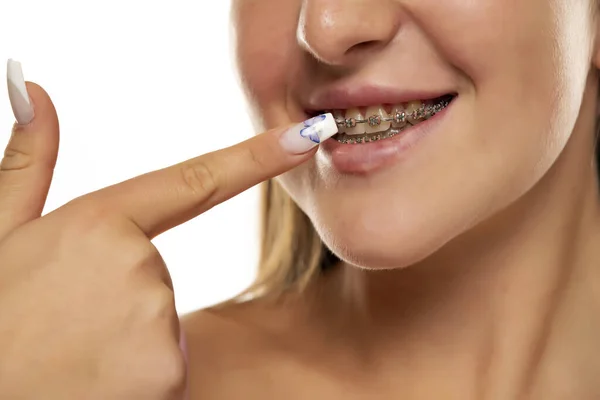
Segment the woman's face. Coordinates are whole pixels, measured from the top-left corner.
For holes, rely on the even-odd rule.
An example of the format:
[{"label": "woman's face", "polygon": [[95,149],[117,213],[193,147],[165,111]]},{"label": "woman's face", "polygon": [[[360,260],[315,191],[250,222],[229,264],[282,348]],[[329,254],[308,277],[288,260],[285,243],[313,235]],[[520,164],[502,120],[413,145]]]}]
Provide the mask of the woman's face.
[{"label": "woman's face", "polygon": [[[311,219],[326,244],[344,260],[360,266],[376,268],[401,267],[419,261],[453,239],[521,198],[551,168],[572,134],[586,90],[593,90],[590,73],[596,32],[592,14],[592,0],[480,0],[232,0],[239,71],[260,130],[298,121],[322,110],[337,110],[337,118],[366,117],[375,114],[394,116],[396,111],[416,109],[420,103],[406,104],[450,94],[454,96],[448,107],[437,115],[392,137],[369,143],[345,144],[332,140],[322,145],[314,159],[279,178],[282,185]],[[384,130],[389,126],[361,124],[350,133]]]}]

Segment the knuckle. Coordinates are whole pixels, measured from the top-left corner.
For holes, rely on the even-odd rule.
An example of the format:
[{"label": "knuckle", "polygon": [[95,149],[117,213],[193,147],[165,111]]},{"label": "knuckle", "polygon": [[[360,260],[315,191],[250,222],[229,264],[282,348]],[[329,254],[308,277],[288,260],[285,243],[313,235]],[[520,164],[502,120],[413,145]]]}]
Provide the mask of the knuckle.
[{"label": "knuckle", "polygon": [[104,231],[111,223],[112,219],[107,211],[99,204],[79,198],[71,201],[62,207],[66,215],[63,227],[63,233],[70,239],[78,239],[94,237]]},{"label": "knuckle", "polygon": [[159,366],[157,366],[157,379],[163,391],[167,396],[167,398],[173,398],[173,396],[180,395],[185,387],[186,379],[186,363],[183,355],[178,346],[170,346],[168,351],[166,351],[162,358]]},{"label": "knuckle", "polygon": [[146,268],[148,264],[156,263],[158,251],[146,237],[127,229],[125,223],[114,216],[112,212],[97,202],[81,198],[72,201],[63,207],[63,218],[58,221],[56,225],[60,226],[59,240],[61,244],[61,248],[69,254],[77,254],[99,264],[111,264],[124,272]]},{"label": "knuckle", "polygon": [[170,321],[177,316],[175,304],[174,292],[165,286],[161,286],[161,289],[155,292],[150,300],[145,301],[144,308],[145,308],[147,317],[152,320]]},{"label": "knuckle", "polygon": [[[112,247],[122,249],[118,251],[117,260],[120,268],[135,280],[152,275],[149,271],[153,271],[160,270],[160,256],[155,248],[150,241],[144,238],[127,236],[123,237],[121,236],[112,240],[116,241]],[[153,275],[159,275],[157,272]]]},{"label": "knuckle", "polygon": [[144,370],[144,374],[136,384],[143,385],[144,391],[152,394],[152,399],[180,399],[184,389],[187,378],[187,364],[184,356],[179,346],[170,333],[167,336],[162,333],[155,335],[156,331],[154,331],[145,337],[144,347],[148,349],[144,353],[140,355],[136,361]]},{"label": "knuckle", "polygon": [[[155,282],[160,282],[162,288],[163,284],[170,293],[164,294],[159,294],[155,304],[160,304],[174,307],[173,290],[173,283],[165,262],[161,255],[154,245],[148,239],[143,239],[132,243],[132,250],[127,251],[128,254],[126,262],[135,280],[141,278],[147,280],[149,276]],[[160,296],[170,295],[171,298],[164,299]]]},{"label": "knuckle", "polygon": [[180,169],[182,179],[185,189],[189,190],[197,197],[201,199],[209,198],[218,188],[216,176],[207,163],[203,161],[194,161],[196,162],[183,164]]},{"label": "knuckle", "polygon": [[145,269],[159,265],[162,259],[156,248],[152,243],[143,233],[116,230],[113,226],[111,236],[113,239],[115,248],[122,253],[121,259],[136,269]]},{"label": "knuckle", "polygon": [[0,164],[0,171],[15,171],[27,169],[31,167],[34,163],[34,159],[32,155],[20,148],[15,144],[16,140],[11,140],[4,152],[4,156]]},{"label": "knuckle", "polygon": [[258,152],[255,148],[251,147],[246,147],[245,150],[247,153],[248,158],[251,162],[251,163],[257,167],[261,170],[267,169],[267,160],[264,159],[264,155],[262,152]]}]

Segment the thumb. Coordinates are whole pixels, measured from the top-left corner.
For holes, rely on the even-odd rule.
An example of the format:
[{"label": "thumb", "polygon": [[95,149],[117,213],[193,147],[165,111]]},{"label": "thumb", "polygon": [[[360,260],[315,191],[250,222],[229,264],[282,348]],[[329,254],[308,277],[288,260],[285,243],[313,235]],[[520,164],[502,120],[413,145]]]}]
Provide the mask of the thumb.
[{"label": "thumb", "polygon": [[0,164],[0,239],[19,226],[41,216],[48,193],[58,152],[59,136],[59,126],[55,108],[47,93],[39,86],[33,83],[25,83],[20,63],[9,59],[7,67],[7,78],[8,92],[13,112],[17,121],[13,126],[12,133]]}]

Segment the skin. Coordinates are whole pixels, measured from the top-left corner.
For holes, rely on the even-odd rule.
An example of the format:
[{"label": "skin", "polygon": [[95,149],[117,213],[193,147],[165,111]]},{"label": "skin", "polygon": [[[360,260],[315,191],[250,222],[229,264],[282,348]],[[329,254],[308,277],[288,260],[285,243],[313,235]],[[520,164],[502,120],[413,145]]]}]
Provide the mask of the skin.
[{"label": "skin", "polygon": [[321,88],[341,82],[382,83],[400,88],[410,83],[453,88],[460,96],[439,130],[418,145],[404,160],[376,173],[360,176],[340,174],[330,167],[321,151],[310,161],[278,178],[288,192],[311,219],[326,244],[342,259],[342,265],[303,295],[289,295],[282,305],[263,300],[190,315],[185,322],[190,342],[190,384],[193,399],[256,398],[379,398],[434,399],[599,399],[600,349],[597,340],[600,330],[600,205],[594,160],[594,139],[600,59],[599,29],[592,0],[488,0],[475,2],[392,0],[233,0],[233,20],[240,77],[252,107],[257,127],[266,128],[305,118],[305,100]]},{"label": "skin", "polygon": [[162,258],[150,239],[188,220],[256,184],[292,168],[314,155],[314,149],[302,154],[288,154],[278,140],[287,127],[271,130],[234,146],[155,171],[80,197],[46,215],[41,215],[51,181],[58,151],[59,127],[55,108],[46,92],[35,83],[27,83],[27,91],[34,106],[35,118],[25,125],[15,124],[0,167],[0,355],[0,394],[6,399],[116,399],[181,400],[186,392],[187,365],[179,319],[175,308],[172,282]]},{"label": "skin", "polygon": [[[278,146],[281,127],[222,151],[205,155],[78,198],[48,215],[41,216],[58,150],[58,119],[48,95],[34,83],[27,86],[37,116],[28,126],[15,125],[0,172],[0,394],[14,399],[182,399],[187,375],[189,399],[401,399],[592,399],[600,397],[599,311],[600,220],[597,177],[592,166],[600,57],[591,0],[559,0],[448,2],[401,0],[233,0],[240,76],[253,106],[258,126],[265,129],[304,119],[303,99],[318,88],[345,80],[382,81],[401,86],[408,80],[452,86],[460,98],[440,130],[393,167],[362,177],[340,175],[325,165],[322,151],[291,157]],[[278,303],[267,298],[189,315],[181,321],[188,341],[187,366],[178,345],[180,332],[168,272],[151,239],[253,185],[298,166],[279,180],[310,217],[325,241],[344,261],[301,296],[291,294]],[[355,207],[391,198],[386,207]]]}]

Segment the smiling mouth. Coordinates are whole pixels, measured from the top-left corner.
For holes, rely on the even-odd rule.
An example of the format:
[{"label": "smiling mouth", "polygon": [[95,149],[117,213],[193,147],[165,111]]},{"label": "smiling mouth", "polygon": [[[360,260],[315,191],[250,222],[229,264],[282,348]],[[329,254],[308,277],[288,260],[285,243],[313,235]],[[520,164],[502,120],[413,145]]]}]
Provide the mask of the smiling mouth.
[{"label": "smiling mouth", "polygon": [[448,94],[431,100],[423,101],[412,101],[407,103],[390,106],[385,105],[346,109],[348,110],[323,110],[319,113],[328,112],[332,113],[339,128],[339,132],[331,138],[345,144],[359,144],[373,142],[393,137],[405,130],[426,120],[431,118],[446,108],[456,98],[456,94]]}]

